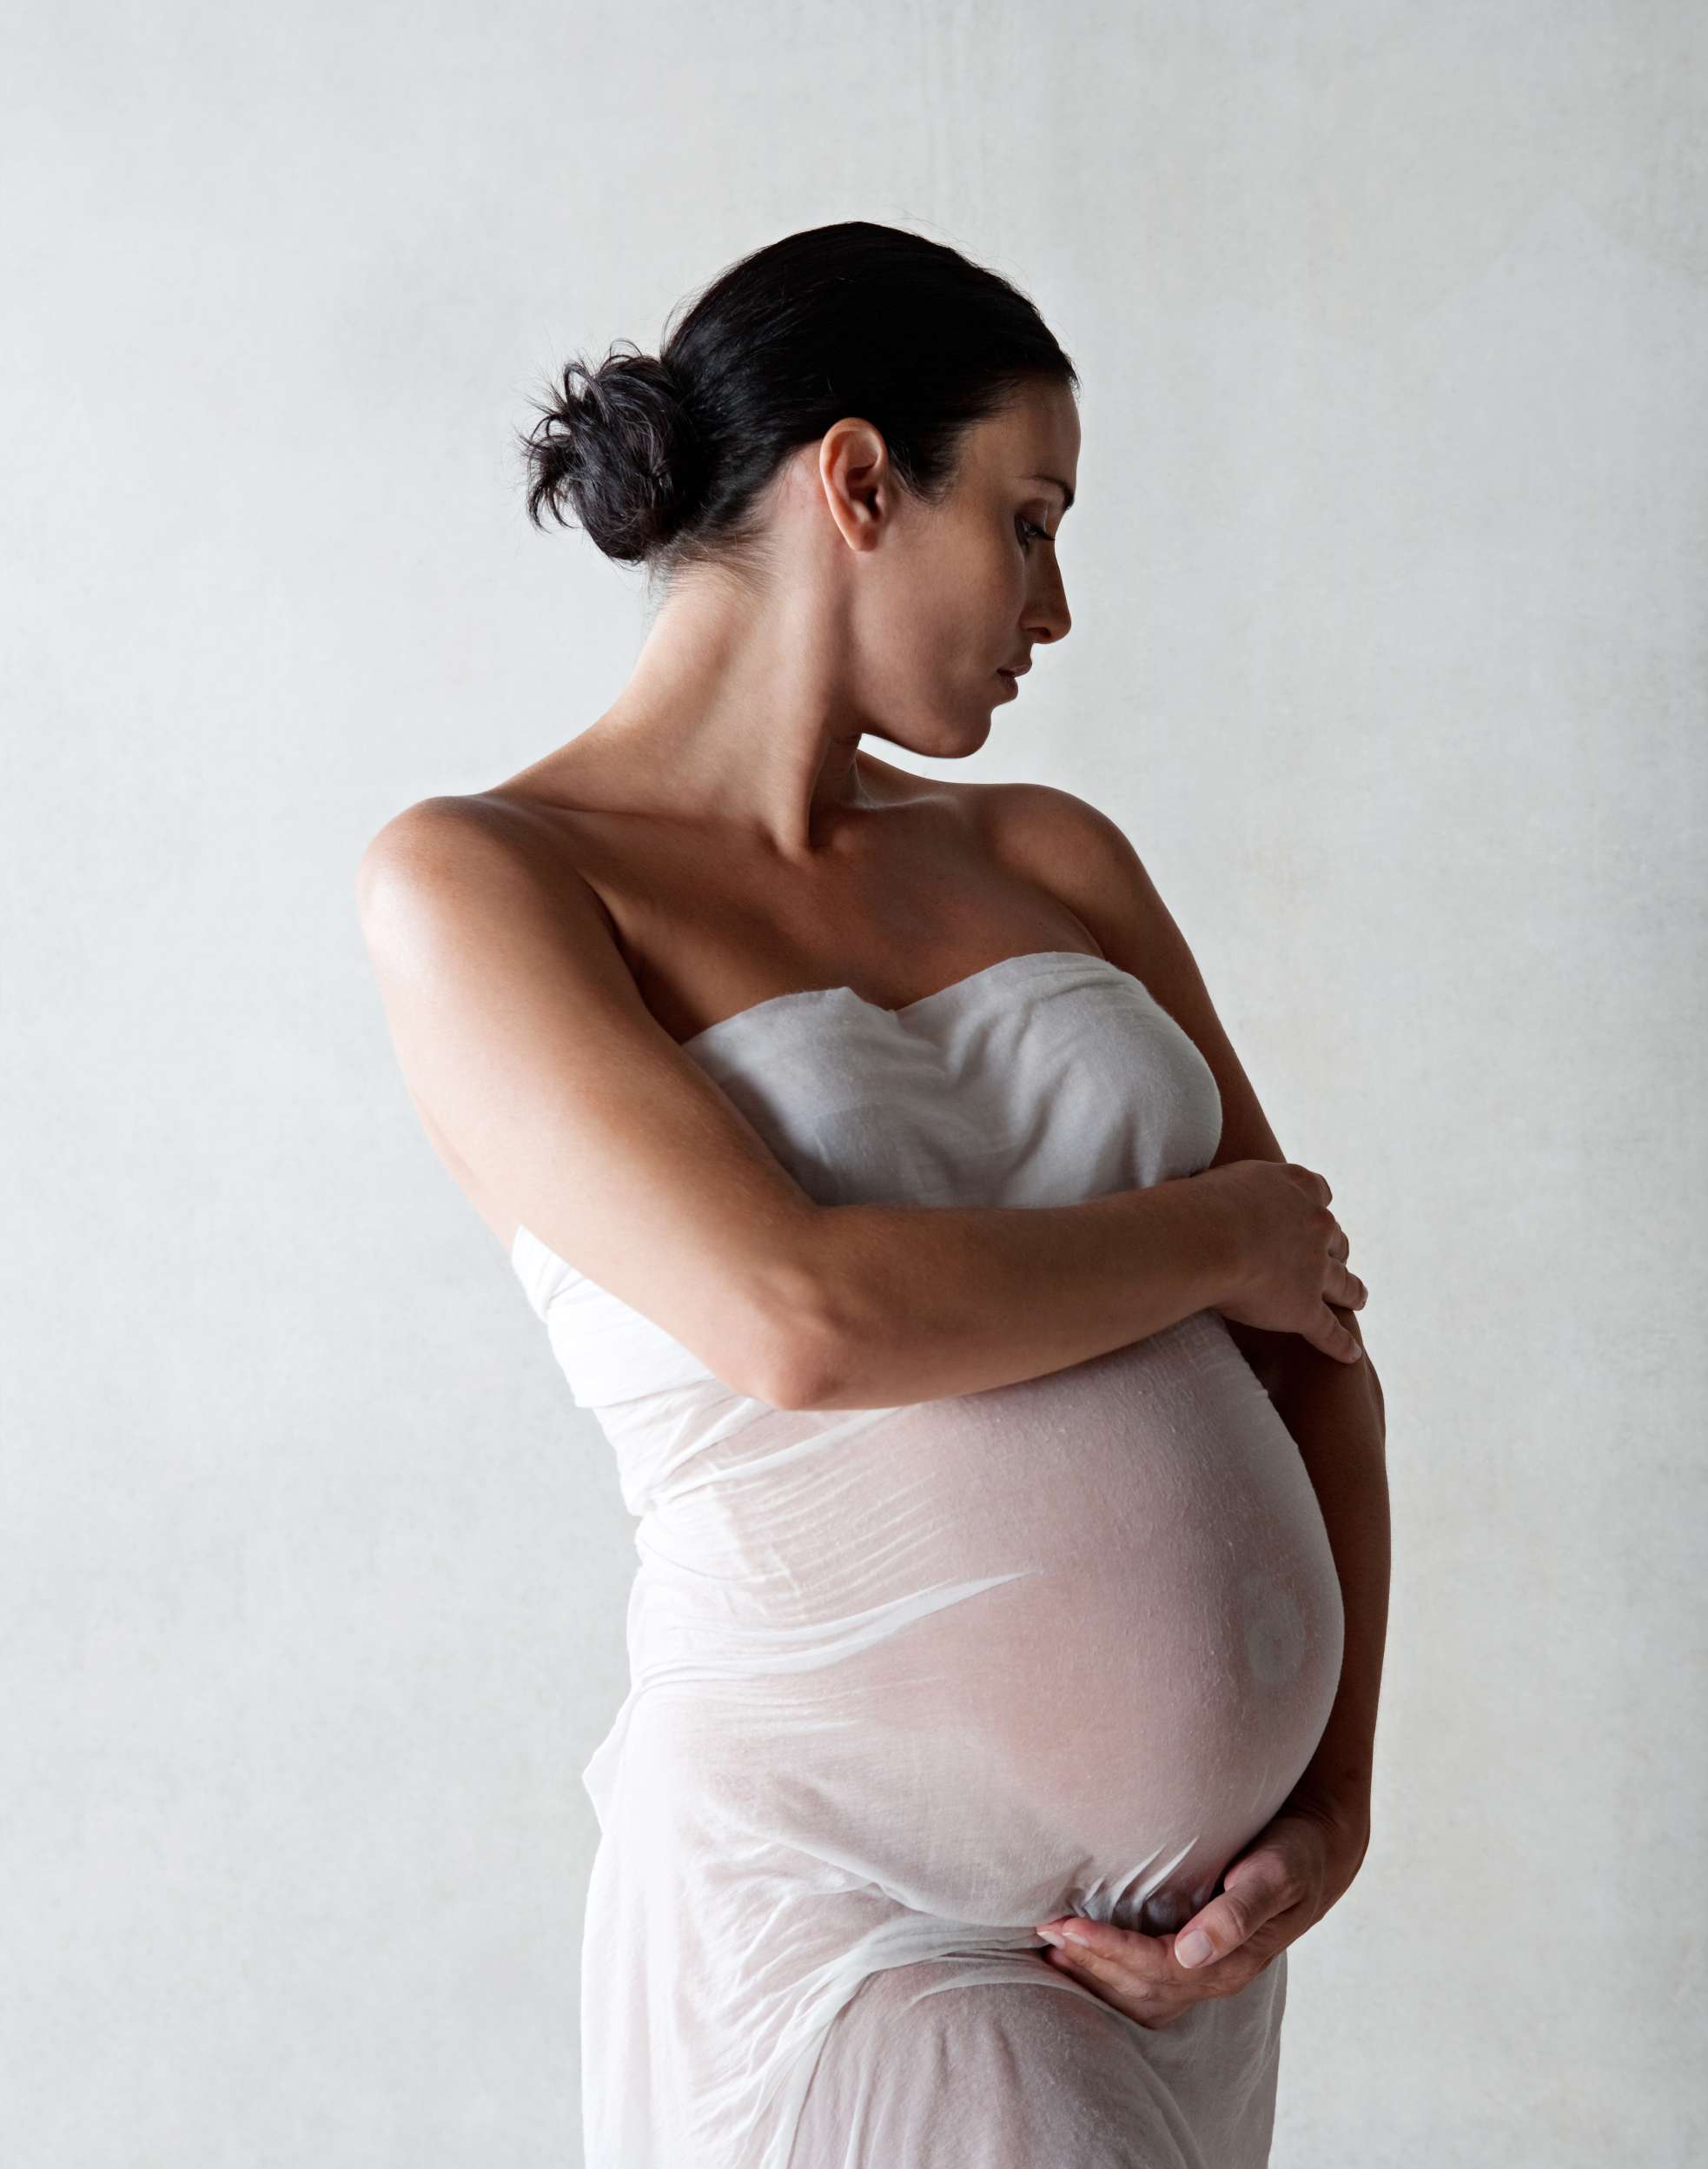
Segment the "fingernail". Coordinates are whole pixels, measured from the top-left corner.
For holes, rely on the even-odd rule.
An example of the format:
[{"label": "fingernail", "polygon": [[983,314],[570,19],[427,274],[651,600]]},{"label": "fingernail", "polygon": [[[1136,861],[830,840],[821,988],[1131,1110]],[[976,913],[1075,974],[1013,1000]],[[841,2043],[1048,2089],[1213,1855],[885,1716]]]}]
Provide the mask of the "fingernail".
[{"label": "fingernail", "polygon": [[1063,1940],[1061,1934],[1053,1927],[1040,1927],[1035,1929],[1035,1933],[1044,1941],[1050,1946],[1058,1947]]},{"label": "fingernail", "polygon": [[1214,1947],[1208,1935],[1202,1932],[1195,1930],[1178,1940],[1175,1946],[1175,1956],[1178,1963],[1188,1968],[1203,1963],[1212,1957]]}]

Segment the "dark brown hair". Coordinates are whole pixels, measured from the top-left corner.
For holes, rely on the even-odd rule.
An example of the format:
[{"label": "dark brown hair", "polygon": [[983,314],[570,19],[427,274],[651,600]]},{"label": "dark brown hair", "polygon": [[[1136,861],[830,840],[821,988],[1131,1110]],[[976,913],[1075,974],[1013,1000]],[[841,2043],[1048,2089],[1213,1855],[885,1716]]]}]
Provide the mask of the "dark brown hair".
[{"label": "dark brown hair", "polygon": [[699,295],[655,356],[613,347],[597,368],[573,360],[524,444],[529,519],[543,528],[545,510],[566,525],[566,506],[604,554],[670,575],[693,562],[732,562],[757,539],[756,501],[787,455],[847,415],[868,420],[882,433],[900,482],[927,501],[939,501],[952,481],[964,434],[1035,380],[1079,387],[1076,371],[1029,299],[1006,280],[945,245],[904,229],[855,220],[794,233],[736,262]]}]

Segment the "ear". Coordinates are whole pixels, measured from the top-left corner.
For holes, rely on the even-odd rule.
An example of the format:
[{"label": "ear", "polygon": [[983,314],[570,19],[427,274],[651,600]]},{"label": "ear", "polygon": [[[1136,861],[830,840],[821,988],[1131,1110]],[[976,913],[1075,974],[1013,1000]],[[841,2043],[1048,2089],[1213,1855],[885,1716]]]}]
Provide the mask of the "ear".
[{"label": "ear", "polygon": [[885,440],[875,426],[856,416],[837,420],[824,434],[818,447],[818,477],[828,508],[845,542],[852,548],[864,551],[877,547],[894,509],[896,486]]}]

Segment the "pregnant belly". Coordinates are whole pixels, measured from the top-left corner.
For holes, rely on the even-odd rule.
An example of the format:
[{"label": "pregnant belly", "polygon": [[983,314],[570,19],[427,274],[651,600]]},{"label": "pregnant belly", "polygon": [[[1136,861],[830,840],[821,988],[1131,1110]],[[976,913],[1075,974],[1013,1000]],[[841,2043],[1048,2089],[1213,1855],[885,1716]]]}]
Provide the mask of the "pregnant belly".
[{"label": "pregnant belly", "polygon": [[1158,1933],[1209,1896],[1222,1867],[1285,1799],[1314,1750],[1334,1696],[1342,1648],[1340,1595],[1326,1533],[1298,1449],[1216,1314],[1208,1311],[1114,1354],[1012,1387],[878,1412],[774,1412],[689,1460],[642,1522],[629,1640],[637,1695],[652,1703],[649,1728],[679,1743],[681,1785],[718,1795],[723,1809],[835,1877],[950,1920],[1020,1926],[1069,1909]]}]

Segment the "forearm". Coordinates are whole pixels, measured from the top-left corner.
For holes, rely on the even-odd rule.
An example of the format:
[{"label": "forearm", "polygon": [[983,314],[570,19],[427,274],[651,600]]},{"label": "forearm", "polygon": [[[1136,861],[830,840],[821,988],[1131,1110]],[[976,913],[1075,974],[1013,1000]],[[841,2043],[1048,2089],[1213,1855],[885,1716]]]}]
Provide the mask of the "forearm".
[{"label": "forearm", "polygon": [[[1291,1796],[1292,1801],[1318,1807],[1367,1836],[1378,1704],[1385,1649],[1390,1574],[1390,1517],[1385,1453],[1385,1416],[1380,1383],[1368,1359],[1347,1366],[1299,1341],[1271,1387],[1272,1397],[1296,1444],[1317,1496],[1341,1589],[1345,1626],[1342,1666],[1337,1695],[1318,1746]],[[1356,1314],[1333,1305],[1340,1320],[1357,1334]]]},{"label": "forearm", "polygon": [[802,1404],[827,1409],[898,1406],[1027,1381],[1144,1338],[1217,1302],[1228,1290],[1235,1264],[1229,1232],[1211,1191],[1191,1177],[1056,1208],[851,1205],[823,1208],[816,1218],[818,1250],[804,1279],[813,1288],[816,1318],[803,1359]]}]

